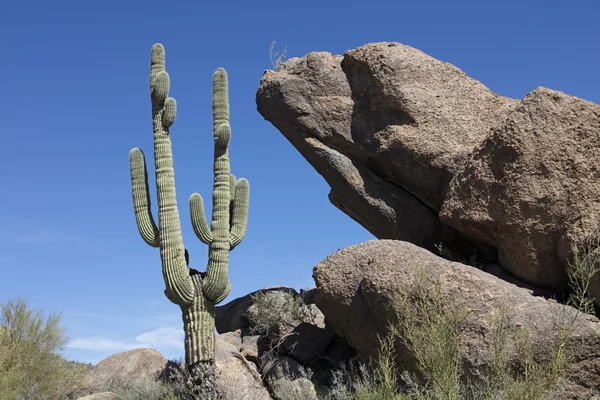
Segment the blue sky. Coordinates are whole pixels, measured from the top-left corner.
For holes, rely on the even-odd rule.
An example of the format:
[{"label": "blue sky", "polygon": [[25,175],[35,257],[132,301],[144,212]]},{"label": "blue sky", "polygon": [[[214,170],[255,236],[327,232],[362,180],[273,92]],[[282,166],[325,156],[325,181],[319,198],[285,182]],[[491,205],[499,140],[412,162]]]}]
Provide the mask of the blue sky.
[{"label": "blue sky", "polygon": [[251,181],[251,202],[246,240],[231,254],[230,274],[233,290],[225,302],[263,287],[283,284],[297,289],[315,286],[311,277],[313,266],[333,251],[374,237],[328,202],[326,183],[279,133],[256,112],[255,93],[264,70],[271,68],[268,45],[276,39],[278,50],[287,45],[288,57],[301,57],[315,50],[339,54],[369,42],[399,41],[453,64],[500,94],[519,99],[540,85],[600,103],[600,30],[598,1],[387,1],[210,2],[192,1],[48,1],[5,0],[0,3],[0,56],[2,136],[0,216],[0,302],[23,295],[33,308],[61,312],[72,343],[62,353],[70,359],[94,363],[114,353],[137,347],[153,347],[169,358],[183,357],[183,334],[179,308],[166,300],[158,250],[145,245],[137,232],[131,201],[128,156],[131,147],[141,147],[149,160],[152,176],[152,135],[148,86],[150,48],[156,41],[165,44],[172,95],[178,102],[178,115],[172,131],[176,184],[185,244],[191,255],[191,266],[204,270],[208,248],[195,238],[189,221],[188,196],[197,190],[209,203],[212,188],[211,75],[217,67],[224,67],[229,75],[232,136],[231,153],[232,172]]}]

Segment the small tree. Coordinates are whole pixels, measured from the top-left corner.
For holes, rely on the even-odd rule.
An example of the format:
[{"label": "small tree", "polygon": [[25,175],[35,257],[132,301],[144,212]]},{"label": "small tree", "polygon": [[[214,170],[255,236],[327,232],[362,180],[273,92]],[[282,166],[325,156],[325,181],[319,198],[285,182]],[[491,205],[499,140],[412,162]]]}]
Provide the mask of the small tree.
[{"label": "small tree", "polygon": [[25,299],[19,298],[15,300],[9,300],[1,305],[0,326],[0,400],[47,398],[58,398],[59,394],[64,392],[74,370],[69,368],[66,361],[56,354],[68,341],[65,329],[60,326],[61,313],[50,313],[45,319],[41,310],[33,310],[28,308],[28,303]]}]

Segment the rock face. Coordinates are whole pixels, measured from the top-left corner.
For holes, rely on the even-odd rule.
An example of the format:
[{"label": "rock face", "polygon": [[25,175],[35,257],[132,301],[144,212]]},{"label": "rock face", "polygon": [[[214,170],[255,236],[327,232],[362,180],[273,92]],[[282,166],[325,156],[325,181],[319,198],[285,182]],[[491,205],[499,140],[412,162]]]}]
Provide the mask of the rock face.
[{"label": "rock face", "polygon": [[[484,241],[497,248],[499,262],[506,269],[519,278],[556,291],[564,291],[567,280],[565,267],[572,258],[571,245],[580,244],[600,227],[600,105],[548,89],[538,88],[532,92],[492,129],[489,135],[473,152],[468,162],[454,177],[440,215],[443,221],[471,237]],[[600,292],[591,294],[600,299]]]},{"label": "rock face", "polygon": [[[492,359],[493,353],[490,337],[490,325],[493,318],[504,307],[513,314],[512,327],[522,327],[530,329],[535,359],[547,359],[549,346],[555,339],[556,330],[552,318],[556,311],[562,311],[564,315],[573,316],[576,310],[542,298],[531,296],[527,291],[477,269],[458,263],[450,262],[410,243],[390,240],[377,240],[363,243],[335,252],[316,266],[313,274],[318,290],[316,303],[330,321],[335,332],[346,339],[357,351],[360,359],[364,361],[376,357],[380,346],[377,338],[387,336],[389,324],[398,321],[395,306],[395,296],[399,293],[411,293],[415,288],[414,270],[417,265],[439,281],[442,289],[442,302],[449,305],[453,300],[472,310],[465,331],[465,341],[461,351],[465,373],[469,376],[476,376]],[[580,313],[579,321],[566,347],[575,353],[574,361],[569,368],[573,375],[570,381],[565,383],[571,395],[591,393],[588,389],[600,386],[600,330],[600,320]],[[413,356],[402,346],[397,346],[397,361],[410,371],[415,369]],[[511,342],[515,330],[511,330],[509,335]]]},{"label": "rock face", "polygon": [[239,348],[226,341],[222,340],[217,337],[215,350],[216,362],[216,372],[219,391],[223,396],[225,400],[271,400],[271,397],[262,383],[262,379],[253,363],[247,361],[239,352]]},{"label": "rock face", "polygon": [[[217,329],[221,336],[231,335],[231,329],[238,329],[242,332],[242,341],[238,347],[243,354],[247,355],[247,359],[255,361],[260,367],[262,354],[268,351],[259,339],[260,335],[277,343],[277,353],[284,355],[291,356],[304,365],[310,365],[315,363],[326,355],[326,351],[334,339],[334,334],[326,323],[322,312],[313,304],[307,304],[293,288],[278,286],[259,290],[234,300],[222,306],[216,308]],[[260,307],[255,304],[254,297],[259,294],[263,295]]]},{"label": "rock face", "polygon": [[368,165],[373,155],[365,153],[363,140],[375,140],[352,130],[354,103],[350,86],[341,65],[343,57],[325,53],[311,53],[301,59],[292,59],[281,65],[277,72],[267,71],[263,77],[257,95],[258,111],[277,128],[324,178],[331,187],[329,198],[332,203],[379,238],[397,238],[413,242],[429,248],[439,242],[442,229],[436,214],[392,181],[387,181]]},{"label": "rock face", "polygon": [[146,378],[157,379],[163,372],[167,366],[168,361],[162,354],[155,350],[150,348],[141,348],[115,354],[101,361],[85,375],[81,383],[81,389],[87,391],[92,395],[109,377],[118,377],[133,380]]},{"label": "rock face", "polygon": [[354,103],[351,119],[351,137],[361,161],[385,180],[402,188],[434,211],[438,211],[444,199],[447,186],[457,169],[467,160],[472,148],[479,144],[502,113],[517,101],[497,95],[453,65],[438,60],[412,47],[396,43],[374,43],[346,52],[340,65],[348,80]]},{"label": "rock face", "polygon": [[[315,398],[317,392],[326,393],[331,382],[331,372],[355,357],[356,353],[345,340],[334,334],[323,314],[314,303],[317,293],[315,289],[297,293],[293,288],[278,286],[259,290],[234,300],[217,308],[217,322],[221,330],[218,338],[234,346],[245,360],[256,367],[275,398],[286,398],[293,394],[308,399]],[[238,328],[233,332],[224,330]],[[288,393],[286,397],[283,392]]]},{"label": "rock face", "polygon": [[223,305],[217,306],[215,308],[215,328],[219,334],[237,331],[235,330],[246,328],[250,326],[250,322],[248,319],[248,311],[254,302],[253,298],[257,295],[262,293],[274,291],[275,292],[296,293],[294,289],[284,286],[270,287],[272,288],[261,289],[231,301]]},{"label": "rock face", "polygon": [[[115,354],[101,361],[85,376],[78,388],[80,392],[92,393],[79,399],[94,400],[110,400],[119,397],[109,392],[98,392],[98,388],[111,377],[119,377],[127,381],[133,381],[146,378],[155,379],[169,375],[167,368],[169,361],[155,349],[136,349],[129,351]],[[216,337],[215,348],[215,371],[219,393],[223,396],[223,400],[271,400],[269,393],[262,383],[262,379],[255,365],[245,360],[235,343],[241,344],[240,332],[226,335],[220,335]]]},{"label": "rock face", "polygon": [[[565,290],[567,264],[572,257],[571,246],[587,238],[600,224],[600,133],[600,105],[544,88],[538,88],[521,101],[499,96],[451,64],[440,61],[406,45],[385,42],[368,44],[338,56],[320,52],[289,60],[273,71],[265,71],[256,95],[258,111],[279,130],[331,186],[330,201],[380,239],[394,239],[411,242],[430,251],[441,242],[469,252],[474,249],[527,283],[560,292]],[[600,281],[600,277],[593,282],[592,294],[600,300]]]}]

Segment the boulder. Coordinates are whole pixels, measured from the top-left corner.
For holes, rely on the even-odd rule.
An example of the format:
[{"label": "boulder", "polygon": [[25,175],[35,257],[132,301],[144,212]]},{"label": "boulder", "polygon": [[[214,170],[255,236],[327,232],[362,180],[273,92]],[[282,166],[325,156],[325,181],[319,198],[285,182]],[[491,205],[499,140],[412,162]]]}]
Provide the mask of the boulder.
[{"label": "boulder", "polygon": [[[560,292],[568,290],[566,269],[573,256],[572,248],[574,244],[580,246],[596,233],[600,224],[600,112],[600,105],[547,88],[538,88],[530,93],[497,124],[483,142],[474,151],[468,162],[458,171],[452,181],[440,214],[442,221],[471,237],[485,242],[497,248],[499,264],[517,277],[532,284]],[[591,294],[600,300],[600,288],[596,283]]]},{"label": "boulder", "polygon": [[334,205],[379,238],[395,238],[409,241],[428,248],[440,242],[440,233],[443,229],[436,214],[396,184],[385,179],[369,168],[362,147],[354,141],[352,127],[354,104],[348,80],[341,66],[343,56],[334,56],[329,53],[319,52],[309,54],[302,58],[291,59],[280,65],[276,71],[266,71],[256,95],[258,110],[262,116],[276,127],[307,160],[331,187],[329,198]]},{"label": "boulder", "polygon": [[242,345],[242,338],[241,329],[239,329],[233,332],[226,332],[218,335],[219,339],[230,344],[235,347],[235,348],[240,349]]},{"label": "boulder", "polygon": [[340,65],[347,78],[354,102],[351,125],[351,134],[356,152],[371,170],[388,182],[392,182],[405,190],[436,212],[441,208],[449,182],[455,173],[468,159],[471,152],[486,136],[489,130],[507,110],[515,105],[518,101],[494,93],[480,82],[470,77],[454,65],[438,60],[410,46],[392,42],[368,44],[346,52]]},{"label": "boulder", "polygon": [[270,387],[277,399],[292,399],[315,400],[319,400],[317,394],[314,384],[308,378],[299,378],[294,380],[282,379],[272,382]]},{"label": "boulder", "polygon": [[367,44],[338,56],[320,52],[289,60],[274,71],[265,71],[256,96],[258,111],[284,135],[331,186],[330,198],[331,202],[379,238],[405,240],[430,249],[441,241],[453,240],[439,220],[437,214],[443,202],[448,185],[454,174],[468,158],[470,153],[485,137],[489,129],[516,101],[496,94],[452,65],[435,59],[412,47],[392,42]]},{"label": "boulder", "polygon": [[260,337],[259,335],[252,335],[250,336],[244,336],[242,339],[242,344],[240,350],[241,353],[247,360],[257,364],[259,363],[259,348],[258,344]]},{"label": "boulder", "polygon": [[[389,331],[389,324],[397,321],[396,297],[398,293],[413,293],[415,288],[414,270],[417,266],[440,282],[441,299],[444,303],[457,302],[471,310],[464,333],[464,344],[461,350],[462,364],[467,377],[477,377],[490,362],[493,355],[490,326],[494,317],[504,307],[512,313],[511,327],[524,327],[530,331],[535,359],[543,360],[548,358],[549,345],[556,337],[553,316],[560,314],[571,318],[578,314],[578,319],[573,332],[565,347],[575,355],[569,369],[571,376],[568,385],[570,394],[590,393],[590,388],[600,387],[600,321],[594,317],[578,313],[574,309],[543,298],[530,295],[528,291],[477,269],[458,263],[448,261],[408,242],[389,240],[377,240],[352,246],[334,253],[315,266],[313,274],[318,290],[316,303],[325,315],[337,335],[343,337],[357,352],[360,360],[364,362],[377,358],[379,346],[378,337],[385,337]],[[415,371],[414,358],[404,346],[396,345],[397,363],[410,371]],[[514,329],[509,332],[509,341],[513,339]]]},{"label": "boulder", "polygon": [[221,339],[217,336],[215,351],[216,360],[215,362],[218,388],[225,400],[271,400],[271,397],[262,383],[262,379],[254,364],[246,360],[235,346]]},{"label": "boulder", "polygon": [[81,382],[77,385],[79,390],[92,394],[97,391],[102,384],[112,377],[121,378],[128,380],[134,380],[147,378],[156,379],[160,377],[165,370],[168,364],[168,360],[159,352],[150,348],[139,348],[128,351],[117,353],[101,361],[88,372],[84,376]]},{"label": "boulder", "polygon": [[[412,47],[393,42],[369,43],[349,51],[342,56],[319,52],[288,60],[273,71],[265,71],[256,94],[257,110],[280,131],[330,185],[330,201],[378,238],[407,241],[432,251],[440,242],[462,255],[476,251],[489,262],[498,264],[522,282],[559,293],[567,291],[566,269],[573,256],[572,247],[591,239],[600,225],[600,157],[600,105],[545,88],[536,89],[520,101],[498,95],[453,65],[436,59]],[[592,281],[590,292],[600,306],[600,278],[600,274]]]}]

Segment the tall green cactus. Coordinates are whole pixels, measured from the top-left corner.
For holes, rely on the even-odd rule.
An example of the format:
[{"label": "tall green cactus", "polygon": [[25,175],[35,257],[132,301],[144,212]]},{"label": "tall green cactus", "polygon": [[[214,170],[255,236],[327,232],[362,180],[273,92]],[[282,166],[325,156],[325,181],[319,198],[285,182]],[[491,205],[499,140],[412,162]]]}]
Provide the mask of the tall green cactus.
[{"label": "tall green cactus", "polygon": [[170,129],[176,117],[176,101],[168,96],[170,80],[165,68],[165,51],[161,43],[152,46],[151,58],[150,89],[154,138],[154,152],[159,215],[157,228],[151,212],[148,179],[144,154],[138,147],[130,151],[130,166],[134,211],[139,232],[146,243],[160,249],[163,276],[166,287],[165,294],[168,299],[181,307],[184,325],[186,365],[191,369],[199,366],[198,384],[214,387],[214,306],[220,302],[229,294],[231,287],[228,277],[228,253],[244,239],[247,222],[249,198],[249,185],[246,179],[237,180],[230,172],[228,149],[231,133],[229,122],[228,85],[226,71],[220,67],[213,75],[213,121],[214,157],[214,179],[212,223],[209,227],[205,216],[202,197],[195,192],[190,198],[190,210],[193,229],[199,239],[209,245],[208,266],[205,274],[188,267],[189,257],[183,243],[176,197]]}]

